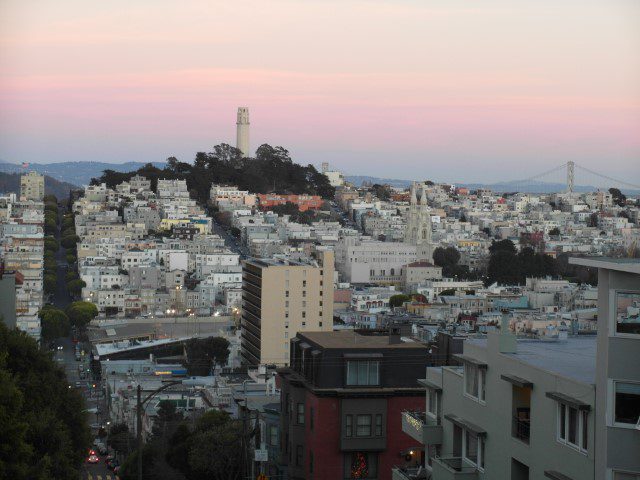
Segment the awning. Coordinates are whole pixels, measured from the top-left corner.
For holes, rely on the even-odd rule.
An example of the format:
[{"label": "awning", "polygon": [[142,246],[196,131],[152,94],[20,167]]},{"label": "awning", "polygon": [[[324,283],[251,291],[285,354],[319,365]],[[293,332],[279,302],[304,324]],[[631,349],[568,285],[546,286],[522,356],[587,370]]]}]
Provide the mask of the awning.
[{"label": "awning", "polygon": [[546,392],[546,397],[547,397],[574,408],[581,410],[589,411],[591,409],[590,405],[582,401],[559,392]]},{"label": "awning", "polygon": [[502,379],[515,385],[521,388],[533,388],[533,383],[527,380],[517,376],[504,374],[505,375],[501,375],[501,379]]},{"label": "awning", "polygon": [[437,384],[426,379],[419,379],[418,378],[417,383],[437,392],[441,392],[442,391],[442,387]]},{"label": "awning", "polygon": [[487,368],[487,363],[466,355],[462,354],[455,354],[454,357],[464,362],[473,364],[479,367],[480,368]]},{"label": "awning", "polygon": [[480,427],[472,423],[453,414],[445,414],[444,418],[450,421],[456,425],[462,428],[469,430],[473,432],[479,436],[486,436],[486,431]]},{"label": "awning", "polygon": [[556,480],[573,480],[572,478],[565,475],[556,471],[551,470],[548,470],[544,471],[544,476],[551,479]]}]

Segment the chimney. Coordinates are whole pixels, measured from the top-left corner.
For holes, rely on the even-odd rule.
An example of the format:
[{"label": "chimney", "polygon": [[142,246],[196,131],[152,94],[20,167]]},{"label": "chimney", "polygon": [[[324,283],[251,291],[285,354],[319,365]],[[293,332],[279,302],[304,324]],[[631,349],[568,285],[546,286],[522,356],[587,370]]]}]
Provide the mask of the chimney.
[{"label": "chimney", "polygon": [[402,343],[401,336],[401,330],[399,326],[393,326],[389,328],[389,345],[398,344]]},{"label": "chimney", "polygon": [[510,331],[509,322],[510,324],[510,314],[507,309],[503,309],[501,319],[501,326],[499,336],[499,353],[517,353],[517,344],[516,335]]}]

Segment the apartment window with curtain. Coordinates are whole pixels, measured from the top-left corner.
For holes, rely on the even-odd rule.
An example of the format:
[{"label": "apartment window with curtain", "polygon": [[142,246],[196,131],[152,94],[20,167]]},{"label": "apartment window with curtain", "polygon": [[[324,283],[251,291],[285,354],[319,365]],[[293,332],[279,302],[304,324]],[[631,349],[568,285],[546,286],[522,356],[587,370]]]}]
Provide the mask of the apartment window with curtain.
[{"label": "apartment window with curtain", "polygon": [[379,376],[379,361],[347,361],[347,385],[354,386],[379,385],[380,381]]},{"label": "apartment window with curtain", "polygon": [[305,411],[304,404],[302,403],[297,403],[297,407],[296,416],[297,424],[302,425],[304,425],[305,421]]},{"label": "apartment window with curtain", "polygon": [[356,437],[371,437],[372,419],[371,415],[356,415]]}]

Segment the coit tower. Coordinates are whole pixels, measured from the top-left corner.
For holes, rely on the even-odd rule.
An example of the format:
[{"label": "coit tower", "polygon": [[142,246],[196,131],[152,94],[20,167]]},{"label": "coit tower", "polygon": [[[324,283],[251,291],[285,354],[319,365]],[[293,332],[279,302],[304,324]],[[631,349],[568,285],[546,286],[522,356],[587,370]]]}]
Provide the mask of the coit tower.
[{"label": "coit tower", "polygon": [[237,139],[236,146],[241,152],[243,157],[247,157],[249,154],[249,129],[250,125],[249,118],[249,109],[246,107],[239,107],[237,114]]}]

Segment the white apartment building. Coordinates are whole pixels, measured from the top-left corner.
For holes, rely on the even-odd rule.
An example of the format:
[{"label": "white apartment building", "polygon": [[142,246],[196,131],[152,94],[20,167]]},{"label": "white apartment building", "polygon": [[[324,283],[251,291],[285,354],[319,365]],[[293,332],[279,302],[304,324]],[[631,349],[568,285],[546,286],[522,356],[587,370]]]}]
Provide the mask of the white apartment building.
[{"label": "white apartment building", "polygon": [[404,266],[417,260],[417,246],[404,243],[383,242],[366,239],[360,239],[354,236],[341,238],[336,247],[336,266],[341,276],[342,281],[352,283],[400,284],[402,280]]}]

